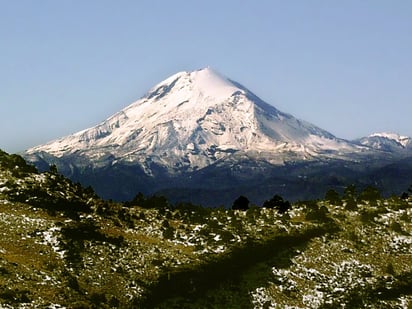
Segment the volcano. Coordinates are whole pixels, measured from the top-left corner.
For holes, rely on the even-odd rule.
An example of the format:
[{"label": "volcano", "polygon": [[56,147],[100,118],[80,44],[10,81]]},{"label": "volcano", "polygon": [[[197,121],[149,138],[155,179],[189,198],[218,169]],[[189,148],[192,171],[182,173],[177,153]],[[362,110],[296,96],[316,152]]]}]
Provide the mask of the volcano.
[{"label": "volcano", "polygon": [[[261,99],[245,87],[209,68],[195,71],[177,73],[153,87],[146,95],[96,126],[27,150],[23,156],[41,168],[55,163],[60,171],[70,178],[92,186],[105,198],[127,199],[140,191],[147,194],[156,192],[206,190],[212,192],[252,187],[269,177],[277,177],[290,176],[290,166],[324,166],[327,162],[352,163],[363,161],[379,151],[367,145],[338,138],[325,130],[277,109]],[[294,176],[304,178],[304,172],[299,168]]]}]

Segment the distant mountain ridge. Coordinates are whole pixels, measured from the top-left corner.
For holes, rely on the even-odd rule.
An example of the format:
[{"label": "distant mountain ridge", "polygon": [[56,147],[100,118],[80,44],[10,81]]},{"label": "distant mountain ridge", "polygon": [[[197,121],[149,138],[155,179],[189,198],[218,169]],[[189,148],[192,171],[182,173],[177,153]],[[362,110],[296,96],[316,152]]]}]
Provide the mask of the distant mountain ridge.
[{"label": "distant mountain ridge", "polygon": [[[352,142],[341,139],[318,127],[282,112],[262,100],[242,85],[223,76],[210,68],[196,71],[177,73],[155,86],[143,97],[96,126],[27,150],[23,156],[41,168],[53,163],[68,177],[93,186],[102,197],[129,198],[140,190],[148,193],[179,188],[209,189],[223,183],[226,189],[236,187],[239,183],[256,182],[264,174],[272,174],[274,169],[284,168],[289,165],[322,162],[323,169],[330,162],[346,162],[351,165],[377,158],[386,158],[389,150],[391,159],[407,155],[393,149],[407,141],[404,137],[374,136]],[[204,177],[211,177],[210,172],[213,176],[214,184]]]},{"label": "distant mountain ridge", "polygon": [[389,133],[383,132],[381,133],[375,133],[370,135],[366,137],[361,138],[355,141],[362,145],[373,148],[379,150],[391,152],[403,152],[412,150],[412,139],[407,136],[402,136],[396,133]]}]

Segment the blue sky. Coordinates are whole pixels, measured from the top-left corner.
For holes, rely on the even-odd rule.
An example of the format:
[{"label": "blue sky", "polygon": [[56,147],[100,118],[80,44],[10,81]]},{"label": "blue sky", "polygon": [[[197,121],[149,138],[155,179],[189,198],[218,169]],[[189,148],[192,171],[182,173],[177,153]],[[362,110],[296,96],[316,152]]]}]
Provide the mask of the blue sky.
[{"label": "blue sky", "polygon": [[350,139],[381,131],[390,131],[412,136],[412,1],[349,0],[341,1],[299,0],[283,1],[245,1],[239,0],[175,1],[49,0],[0,0],[0,148],[9,152],[15,152],[93,126],[140,97],[155,84],[178,71],[190,71],[209,66],[244,85],[264,100],[283,111],[315,124],[339,137]]}]

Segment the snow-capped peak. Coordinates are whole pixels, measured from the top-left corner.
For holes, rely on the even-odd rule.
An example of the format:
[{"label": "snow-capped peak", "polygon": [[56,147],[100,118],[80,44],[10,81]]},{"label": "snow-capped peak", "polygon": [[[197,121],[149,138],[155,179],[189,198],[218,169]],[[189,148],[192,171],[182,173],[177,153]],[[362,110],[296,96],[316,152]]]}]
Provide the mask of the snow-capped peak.
[{"label": "snow-capped peak", "polygon": [[220,98],[229,96],[236,91],[239,90],[236,86],[225,77],[214,70],[208,67],[208,68],[203,69],[190,73],[190,77],[192,81],[198,88],[202,93],[207,94],[212,94],[216,97]]},{"label": "snow-capped peak", "polygon": [[200,95],[207,97],[212,96],[216,99],[221,99],[229,96],[240,89],[236,86],[228,79],[210,67],[190,72],[185,71],[175,74],[153,87],[146,96],[151,97],[160,91],[158,90],[166,90],[170,91],[176,84],[179,84],[179,92],[184,94],[184,90],[189,91],[194,91]]},{"label": "snow-capped peak", "polygon": [[394,153],[398,153],[400,154],[410,150],[412,147],[412,140],[409,136],[404,136],[394,133],[380,132],[382,133],[374,133],[366,137],[361,138],[355,141],[361,145],[365,146],[382,151]]},{"label": "snow-capped peak", "polygon": [[95,164],[102,165],[120,161],[140,165],[149,175],[152,163],[167,169],[171,173],[197,170],[238,153],[251,154],[274,164],[282,164],[288,160],[306,160],[321,156],[331,157],[343,155],[348,152],[356,152],[360,147],[335,137],[331,134],[313,125],[281,112],[274,107],[264,102],[246,88],[210,68],[189,72],[180,72],[175,74],[156,85],[143,97],[96,126],[27,151],[30,155],[45,152],[57,157],[72,156],[80,156]]},{"label": "snow-capped peak", "polygon": [[396,142],[400,144],[404,147],[405,147],[411,142],[411,138],[407,136],[403,136],[396,133],[393,133],[382,132],[378,133],[374,133],[368,136],[371,137],[379,137],[384,138],[395,141]]}]

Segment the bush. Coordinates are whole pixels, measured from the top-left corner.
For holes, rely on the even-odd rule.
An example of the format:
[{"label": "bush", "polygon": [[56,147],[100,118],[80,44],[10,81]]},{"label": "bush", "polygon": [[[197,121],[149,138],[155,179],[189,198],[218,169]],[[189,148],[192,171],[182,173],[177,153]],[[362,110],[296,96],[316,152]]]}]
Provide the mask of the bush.
[{"label": "bush", "polygon": [[314,207],[310,209],[309,210],[306,215],[306,219],[308,220],[319,221],[326,221],[328,220],[328,216],[327,216],[329,212],[327,208],[324,206],[319,207]]},{"label": "bush", "polygon": [[356,200],[357,196],[356,187],[354,184],[352,184],[348,186],[344,189],[344,199],[349,200],[349,199],[354,200]]},{"label": "bush", "polygon": [[139,206],[143,208],[151,208],[162,209],[169,208],[170,206],[168,201],[166,197],[154,195],[146,198],[140,191],[131,201],[123,203],[127,207],[135,206]]},{"label": "bush", "polygon": [[375,210],[362,210],[360,213],[360,219],[362,223],[366,223],[366,224],[375,222],[374,221],[374,218],[378,216],[379,215],[379,211]]},{"label": "bush", "polygon": [[279,195],[274,195],[270,200],[266,200],[263,205],[264,208],[274,208],[278,210],[278,212],[282,214],[288,211],[291,207],[291,205],[289,201],[284,201],[284,199]]},{"label": "bush", "polygon": [[403,232],[402,227],[400,224],[401,223],[396,222],[392,222],[390,226],[390,229],[395,232],[402,234],[404,234],[404,230]]},{"label": "bush", "polygon": [[342,201],[340,197],[339,193],[332,189],[331,189],[327,191],[325,195],[325,200],[329,201],[330,204],[335,205],[342,205]]},{"label": "bush", "polygon": [[28,290],[12,289],[6,289],[2,292],[0,292],[0,300],[3,300],[7,302],[5,303],[27,303],[31,302],[31,301],[29,297],[30,293]]},{"label": "bush", "polygon": [[234,202],[232,208],[234,210],[244,210],[244,211],[249,209],[249,200],[244,196],[239,196]]},{"label": "bush", "polygon": [[93,304],[98,305],[103,304],[101,303],[106,303],[107,301],[106,295],[102,292],[92,292],[90,296],[90,299]]},{"label": "bush", "polygon": [[357,203],[355,199],[349,198],[351,199],[346,200],[346,202],[345,209],[351,211],[356,211],[358,208]]},{"label": "bush", "polygon": [[409,194],[406,192],[404,192],[402,193],[400,198],[403,200],[407,200],[409,198]]},{"label": "bush", "polygon": [[174,228],[169,226],[169,227],[164,228],[164,229],[162,233],[163,237],[167,239],[172,239],[174,238],[174,234],[175,232]]},{"label": "bush", "polygon": [[360,193],[359,198],[359,199],[363,201],[372,203],[376,203],[377,200],[381,198],[381,195],[378,189],[374,187],[370,186],[368,186]]}]

